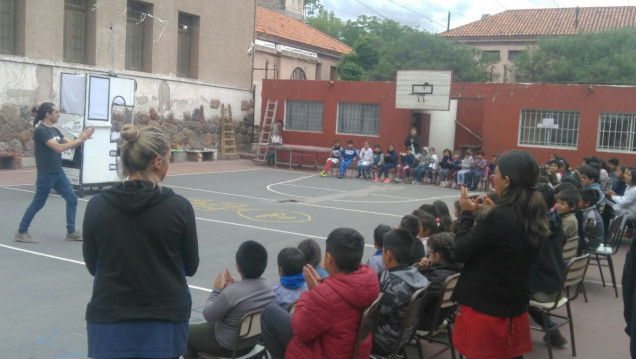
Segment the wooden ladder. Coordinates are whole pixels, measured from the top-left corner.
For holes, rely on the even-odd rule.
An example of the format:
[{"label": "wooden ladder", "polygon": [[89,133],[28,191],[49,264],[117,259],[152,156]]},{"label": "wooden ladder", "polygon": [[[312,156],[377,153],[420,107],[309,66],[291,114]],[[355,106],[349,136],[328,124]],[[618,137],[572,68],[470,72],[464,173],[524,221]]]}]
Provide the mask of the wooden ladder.
[{"label": "wooden ladder", "polygon": [[221,148],[221,159],[225,159],[232,158],[237,159],[239,158],[237,146],[234,121],[232,115],[231,105],[225,106],[225,104],[221,104],[221,122],[222,130],[221,137],[222,135]]},{"label": "wooden ladder", "polygon": [[278,100],[272,101],[268,99],[266,106],[262,125],[259,139],[259,143],[257,145],[257,151],[256,156],[254,160],[256,162],[265,162],[266,158],[265,157],[267,152],[271,130],[274,121],[276,116],[278,104]]}]

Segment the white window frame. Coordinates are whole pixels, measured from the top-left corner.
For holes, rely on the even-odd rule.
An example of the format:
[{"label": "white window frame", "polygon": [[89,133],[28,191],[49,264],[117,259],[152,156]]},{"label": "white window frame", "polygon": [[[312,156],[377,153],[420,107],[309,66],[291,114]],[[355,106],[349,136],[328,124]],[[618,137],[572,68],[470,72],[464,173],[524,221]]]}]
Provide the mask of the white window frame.
[{"label": "white window frame", "polygon": [[[289,99],[285,101],[284,124],[285,130],[288,131],[299,132],[320,133],[324,133],[324,101],[306,100],[301,100]],[[307,102],[320,103],[322,107],[321,123],[321,127],[319,131],[310,130],[306,129],[295,129],[290,127],[288,119],[289,114],[288,104],[290,101],[295,102]]]},{"label": "white window frame", "polygon": [[[363,136],[368,137],[380,137],[381,108],[381,103],[369,103],[347,102],[338,102],[337,106],[336,125],[336,134],[349,135]],[[340,131],[340,127],[341,117],[340,118],[341,110],[341,105],[358,105],[362,107],[366,105],[368,106],[372,105],[377,106],[377,116],[378,114],[377,121],[378,125],[377,128],[377,134],[357,133]]]},{"label": "white window frame", "polygon": [[[572,110],[560,110],[538,109],[525,108],[521,109],[519,117],[517,143],[519,147],[554,148],[572,150],[576,150],[578,147],[580,124],[580,112]],[[556,132],[554,136],[563,138],[566,134],[574,134],[574,140],[572,144],[564,144],[564,140],[546,141],[548,140],[541,141],[541,139],[551,135]],[[555,124],[559,125],[559,129],[542,128],[538,128],[539,123],[548,118],[554,119]],[[534,131],[532,140],[526,140],[525,130]],[[537,118],[531,118],[532,114],[536,114]],[[528,121],[533,123],[524,123]]]},{"label": "white window frame", "polygon": [[[596,148],[600,152],[611,152],[632,153],[636,153],[636,113],[618,112],[600,112],[599,117]],[[619,146],[602,145],[602,142],[608,142],[613,135],[615,140],[617,135],[622,137],[628,142],[623,146]],[[613,121],[611,120],[623,121],[623,125],[620,131],[616,131],[617,124],[611,124],[608,125],[606,121]],[[608,138],[607,141],[603,141],[606,134]],[[612,127],[616,128],[613,130],[609,129]]]}]

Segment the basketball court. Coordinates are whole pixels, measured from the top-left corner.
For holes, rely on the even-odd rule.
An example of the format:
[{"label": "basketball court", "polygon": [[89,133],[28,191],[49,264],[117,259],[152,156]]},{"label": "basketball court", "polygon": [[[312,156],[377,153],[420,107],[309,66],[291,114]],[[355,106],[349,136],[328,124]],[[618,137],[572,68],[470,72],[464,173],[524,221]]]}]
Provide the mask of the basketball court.
[{"label": "basketball court", "polygon": [[[316,171],[276,169],[272,167],[254,165],[249,160],[172,164],[164,184],[191,201],[195,209],[199,241],[200,265],[196,275],[188,279],[193,301],[192,323],[202,322],[201,310],[211,289],[216,273],[228,267],[236,274],[233,255],[240,242],[251,239],[261,242],[269,251],[269,262],[264,277],[273,284],[278,278],[275,261],[279,250],[288,246],[295,246],[304,238],[315,238],[324,250],[324,240],[331,230],[338,227],[353,227],[364,235],[367,245],[363,261],[373,254],[372,231],[379,224],[397,225],[401,217],[421,205],[438,199],[446,202],[451,209],[460,192],[428,185],[386,184],[356,179],[321,178]],[[34,244],[17,243],[13,239],[20,218],[33,197],[35,178],[35,169],[0,171],[0,196],[4,205],[0,210],[0,223],[3,229],[0,239],[0,279],[3,284],[0,290],[2,326],[0,330],[0,356],[4,358],[34,358],[49,359],[86,357],[85,307],[90,298],[92,278],[84,268],[80,243],[65,241],[64,200],[52,194],[45,207],[38,213],[29,231],[41,242]],[[589,300],[586,304],[581,296],[573,304],[578,358],[627,358],[629,345],[622,318],[622,298],[615,298],[612,288],[600,286],[598,268],[591,266],[588,271],[586,286]],[[540,333],[533,333],[535,349],[527,358],[546,358],[547,352]],[[80,229],[87,202],[92,195],[88,193],[78,204],[77,224]],[[617,275],[620,280],[627,242],[615,257]],[[555,350],[555,358],[570,358],[570,349]],[[440,349],[435,343],[425,347],[431,354]],[[451,353],[445,352],[438,357],[449,358]],[[562,333],[569,339],[566,326]]]}]

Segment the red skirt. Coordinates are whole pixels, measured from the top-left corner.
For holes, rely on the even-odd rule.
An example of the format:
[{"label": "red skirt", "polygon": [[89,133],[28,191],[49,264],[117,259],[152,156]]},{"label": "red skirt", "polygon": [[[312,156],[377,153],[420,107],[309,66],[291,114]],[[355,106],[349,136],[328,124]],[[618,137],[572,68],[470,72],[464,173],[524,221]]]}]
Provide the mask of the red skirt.
[{"label": "red skirt", "polygon": [[466,306],[460,306],[457,313],[453,333],[453,343],[459,353],[471,359],[508,359],[517,357],[532,351],[532,345],[528,313],[511,318],[500,318],[487,315]]}]

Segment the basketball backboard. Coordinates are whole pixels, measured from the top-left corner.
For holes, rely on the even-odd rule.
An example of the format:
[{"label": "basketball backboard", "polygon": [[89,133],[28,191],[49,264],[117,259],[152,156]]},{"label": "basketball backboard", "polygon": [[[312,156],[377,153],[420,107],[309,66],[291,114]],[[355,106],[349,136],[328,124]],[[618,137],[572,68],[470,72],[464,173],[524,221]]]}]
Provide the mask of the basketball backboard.
[{"label": "basketball backboard", "polygon": [[433,110],[448,111],[452,76],[452,70],[398,70],[396,78],[396,108],[404,109],[423,110]]}]

